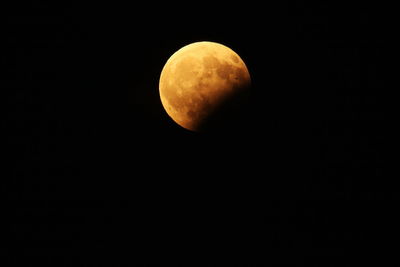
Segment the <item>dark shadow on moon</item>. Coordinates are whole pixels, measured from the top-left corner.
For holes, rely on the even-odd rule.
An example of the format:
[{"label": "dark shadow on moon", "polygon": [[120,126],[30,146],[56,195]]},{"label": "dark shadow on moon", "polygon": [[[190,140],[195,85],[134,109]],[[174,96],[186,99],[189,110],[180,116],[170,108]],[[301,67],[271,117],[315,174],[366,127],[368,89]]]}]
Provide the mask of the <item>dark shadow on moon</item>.
[{"label": "dark shadow on moon", "polygon": [[245,123],[246,117],[246,113],[248,116],[248,112],[250,101],[250,84],[249,86],[238,88],[236,93],[232,95],[226,97],[202,122],[199,126],[197,131],[201,133],[213,134],[214,133],[228,133],[234,131],[242,131]]}]

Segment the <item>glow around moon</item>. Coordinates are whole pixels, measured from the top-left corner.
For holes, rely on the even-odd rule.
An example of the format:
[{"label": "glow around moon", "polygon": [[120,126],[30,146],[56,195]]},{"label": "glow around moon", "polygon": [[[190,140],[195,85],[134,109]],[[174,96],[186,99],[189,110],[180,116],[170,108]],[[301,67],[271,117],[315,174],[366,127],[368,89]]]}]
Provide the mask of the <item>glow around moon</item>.
[{"label": "glow around moon", "polygon": [[212,42],[196,42],[183,47],[173,54],[166,63],[161,73],[159,84],[159,91],[162,104],[167,113],[176,123],[185,128],[192,131],[201,131],[207,128],[208,124],[223,113],[227,113],[228,107],[233,103],[237,103],[250,86],[251,82],[250,76],[247,67],[239,55],[229,48],[223,45]]}]

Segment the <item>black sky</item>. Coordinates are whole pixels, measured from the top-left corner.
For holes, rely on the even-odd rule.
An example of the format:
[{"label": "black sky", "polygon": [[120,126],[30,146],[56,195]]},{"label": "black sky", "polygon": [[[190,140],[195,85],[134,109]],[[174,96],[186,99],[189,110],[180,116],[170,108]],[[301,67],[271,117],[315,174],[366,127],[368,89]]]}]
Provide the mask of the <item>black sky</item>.
[{"label": "black sky", "polygon": [[[371,230],[384,218],[394,225],[394,221],[382,206],[380,200],[394,200],[396,189],[386,185],[383,154],[386,126],[384,110],[388,63],[385,15],[376,7],[302,2],[257,4],[248,2],[218,6],[216,2],[196,2],[178,5],[153,3],[141,4],[46,2],[33,1],[7,10],[2,61],[6,68],[2,82],[5,94],[5,118],[2,122],[2,132],[6,133],[8,174],[2,177],[2,194],[6,196],[9,215],[9,267],[21,261],[49,262],[56,266],[89,266],[109,263],[113,266],[137,263],[156,263],[171,257],[183,263],[203,261],[214,255],[235,263],[288,264],[314,266],[345,266],[357,260],[353,247],[370,246],[385,235]],[[164,64],[171,54],[186,44],[205,40],[226,44],[239,54],[248,66],[253,82],[251,102],[233,128],[217,134],[197,134],[184,130],[172,122],[163,110],[158,94],[158,79]]]}]

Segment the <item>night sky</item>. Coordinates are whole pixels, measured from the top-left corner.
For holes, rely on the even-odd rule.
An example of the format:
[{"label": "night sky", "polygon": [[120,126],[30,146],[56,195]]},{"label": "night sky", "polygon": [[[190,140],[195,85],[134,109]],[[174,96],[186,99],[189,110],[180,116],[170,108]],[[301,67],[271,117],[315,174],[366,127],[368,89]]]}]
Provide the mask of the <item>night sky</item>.
[{"label": "night sky", "polygon": [[[9,265],[27,266],[31,263],[49,263],[55,266],[116,266],[138,263],[158,263],[172,259],[186,267],[198,262],[210,262],[209,257],[220,256],[223,262],[320,266],[345,266],[359,262],[361,256],[354,251],[355,247],[368,247],[381,241],[395,222],[389,206],[382,206],[382,200],[395,200],[396,188],[387,184],[384,168],[384,152],[386,133],[385,115],[388,61],[386,16],[378,7],[298,2],[253,4],[247,1],[218,6],[216,2],[152,3],[74,3],[62,1],[32,1],[7,8],[6,29],[2,35],[3,50],[2,61],[6,68],[1,81],[4,104],[2,132],[6,134],[6,175],[2,175],[2,195],[6,196],[6,231],[11,238],[7,250]],[[233,126],[216,133],[199,134],[188,131],[175,124],[164,111],[158,93],[159,76],[167,59],[179,48],[195,41],[212,41],[224,44],[239,54],[249,69],[253,84],[250,101]],[[362,255],[367,262],[373,255]]]}]

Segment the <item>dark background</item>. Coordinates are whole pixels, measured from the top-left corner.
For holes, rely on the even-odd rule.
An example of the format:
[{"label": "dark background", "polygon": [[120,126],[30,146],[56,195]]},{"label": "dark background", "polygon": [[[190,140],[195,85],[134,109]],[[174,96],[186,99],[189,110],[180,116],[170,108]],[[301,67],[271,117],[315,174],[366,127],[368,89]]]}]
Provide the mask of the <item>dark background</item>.
[{"label": "dark background", "polygon": [[[171,259],[182,263],[203,262],[216,255],[225,262],[304,265],[311,266],[344,266],[381,257],[363,250],[383,243],[395,223],[394,214],[384,200],[395,200],[396,189],[386,179],[384,164],[386,125],[384,112],[388,69],[387,37],[389,33],[384,9],[365,5],[356,6],[302,2],[254,4],[249,1],[219,5],[215,2],[171,3],[85,3],[33,1],[6,9],[2,62],[6,67],[2,82],[5,104],[2,132],[6,134],[7,174],[2,177],[2,195],[6,196],[9,243],[7,247],[9,266],[39,262],[62,266],[119,266],[123,264],[162,262]],[[186,44],[204,40],[219,42],[228,46],[238,53],[248,66],[253,84],[250,103],[232,128],[213,134],[197,134],[184,130],[170,120],[162,108],[158,93],[158,80],[163,66],[171,54]]]}]

